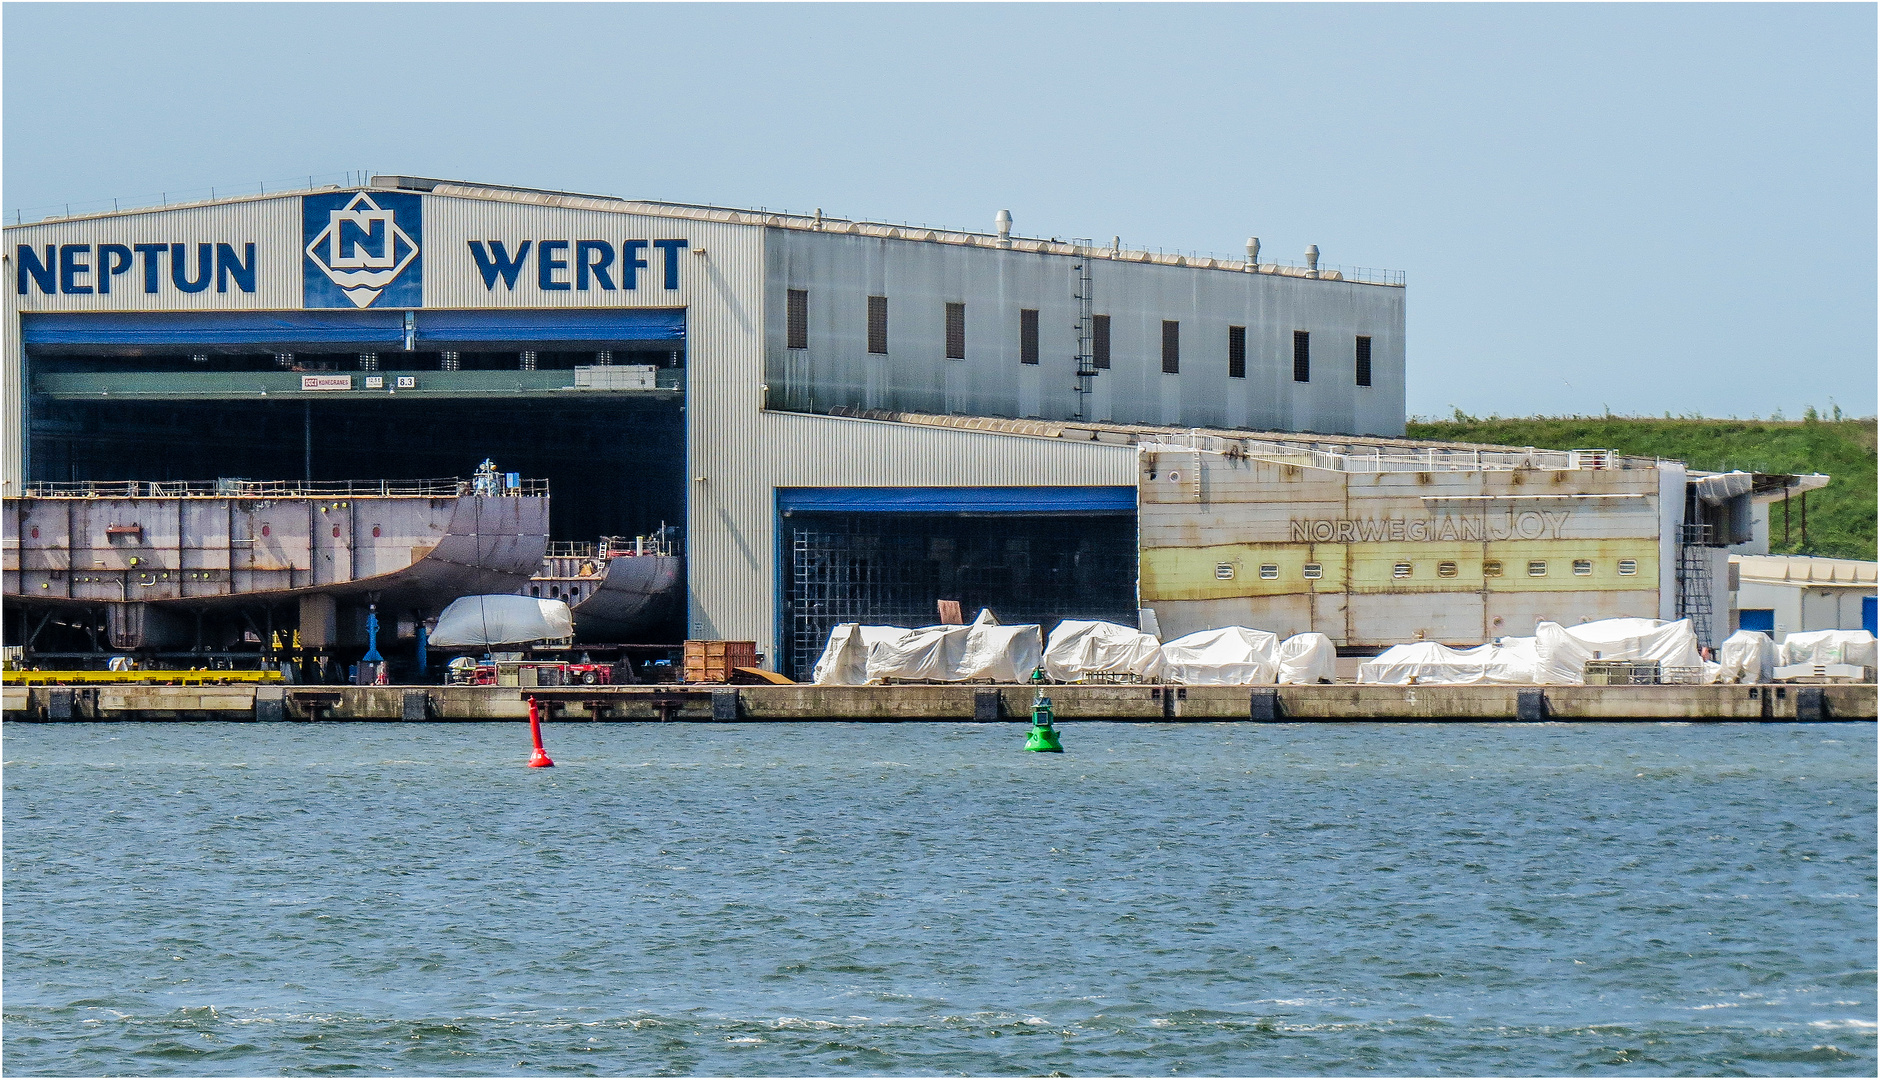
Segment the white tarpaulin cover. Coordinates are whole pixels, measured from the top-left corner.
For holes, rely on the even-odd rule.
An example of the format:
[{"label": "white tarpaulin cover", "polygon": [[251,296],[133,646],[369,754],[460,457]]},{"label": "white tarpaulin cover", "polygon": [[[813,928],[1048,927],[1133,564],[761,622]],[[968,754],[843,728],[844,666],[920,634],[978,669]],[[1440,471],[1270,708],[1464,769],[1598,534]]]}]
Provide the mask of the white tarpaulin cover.
[{"label": "white tarpaulin cover", "polygon": [[1328,637],[1321,633],[1303,633],[1287,638],[1280,644],[1278,652],[1279,684],[1306,685],[1334,682],[1336,678],[1336,648]]},{"label": "white tarpaulin cover", "polygon": [[956,680],[989,680],[1001,683],[1026,682],[1042,664],[1043,654],[1041,627],[1036,624],[1001,625],[988,609],[983,609],[967,634],[965,651],[957,669]]},{"label": "white tarpaulin cover", "polygon": [[1269,632],[1237,626],[1195,632],[1161,646],[1164,663],[1164,676],[1169,682],[1190,685],[1242,685],[1275,683],[1278,673],[1278,636]]},{"label": "white tarpaulin cover", "polygon": [[[1396,646],[1375,658],[1358,665],[1358,682],[1377,684],[1471,684],[1478,683],[1529,684],[1535,680],[1532,652],[1519,644],[1512,646],[1489,644],[1459,649],[1432,642],[1416,642]],[[1523,643],[1530,639],[1514,639]]]},{"label": "white tarpaulin cover", "polygon": [[943,681],[988,680],[1009,683],[1024,682],[1042,661],[1042,637],[1037,624],[1000,625],[990,610],[982,610],[972,626],[947,625],[912,628],[843,624],[834,628],[813,677],[818,685],[858,685],[890,679]]},{"label": "white tarpaulin cover", "polygon": [[1771,638],[1762,632],[1750,630],[1739,630],[1721,643],[1718,652],[1720,669],[1717,681],[1733,683],[1769,683],[1778,663],[1779,650]]},{"label": "white tarpaulin cover", "polygon": [[1567,626],[1551,622],[1537,623],[1535,641],[1537,682],[1560,685],[1583,684],[1586,663],[1594,659],[1656,661],[1665,666],[1697,667],[1703,663],[1689,621],[1666,622],[1642,618],[1620,618]]},{"label": "white tarpaulin cover", "polygon": [[1781,645],[1780,664],[1784,666],[1807,664],[1845,664],[1858,667],[1876,665],[1876,640],[1873,634],[1865,630],[1822,630],[1789,633]]},{"label": "white tarpaulin cover", "polygon": [[1053,630],[1044,652],[1044,667],[1047,677],[1058,682],[1077,682],[1093,674],[1134,675],[1151,682],[1161,677],[1163,664],[1162,648],[1154,637],[1123,625],[1098,621],[1064,620]]},{"label": "white tarpaulin cover", "polygon": [[825,650],[814,669],[813,682],[818,685],[864,685],[867,681],[867,661],[870,648],[876,643],[908,633],[907,628],[886,626],[867,626],[855,623],[845,623],[832,628]]},{"label": "white tarpaulin cover", "polygon": [[1583,685],[1586,662],[1594,659],[1656,661],[1662,666],[1699,667],[1703,664],[1689,619],[1669,622],[1640,618],[1619,618],[1586,623],[1570,627],[1544,620],[1536,625],[1537,682],[1556,685]]},{"label": "white tarpaulin cover", "polygon": [[428,638],[429,645],[442,648],[512,644],[571,637],[574,630],[569,605],[563,601],[516,595],[482,595],[458,598],[445,608]]}]

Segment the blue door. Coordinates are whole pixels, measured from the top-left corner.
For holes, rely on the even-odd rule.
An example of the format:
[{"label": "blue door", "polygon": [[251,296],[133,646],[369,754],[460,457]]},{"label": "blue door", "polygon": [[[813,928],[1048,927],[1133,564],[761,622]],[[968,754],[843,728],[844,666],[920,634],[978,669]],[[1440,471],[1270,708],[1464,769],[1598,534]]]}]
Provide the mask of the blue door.
[{"label": "blue door", "polygon": [[1880,626],[1877,626],[1876,606],[1877,596],[1867,596],[1862,598],[1862,627],[1869,632],[1880,635]]},{"label": "blue door", "polygon": [[1739,613],[1739,629],[1758,631],[1773,635],[1774,631],[1774,614],[1773,609],[1742,609]]}]

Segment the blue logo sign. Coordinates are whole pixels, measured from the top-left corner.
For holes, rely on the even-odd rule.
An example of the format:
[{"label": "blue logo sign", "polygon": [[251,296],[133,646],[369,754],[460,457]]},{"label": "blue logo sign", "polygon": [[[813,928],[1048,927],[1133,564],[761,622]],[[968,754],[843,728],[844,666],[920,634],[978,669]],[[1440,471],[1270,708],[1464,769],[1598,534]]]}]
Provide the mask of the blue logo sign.
[{"label": "blue logo sign", "polygon": [[415,308],[422,306],[422,198],[417,194],[363,191],[303,196],[304,306],[310,308],[378,307]]}]

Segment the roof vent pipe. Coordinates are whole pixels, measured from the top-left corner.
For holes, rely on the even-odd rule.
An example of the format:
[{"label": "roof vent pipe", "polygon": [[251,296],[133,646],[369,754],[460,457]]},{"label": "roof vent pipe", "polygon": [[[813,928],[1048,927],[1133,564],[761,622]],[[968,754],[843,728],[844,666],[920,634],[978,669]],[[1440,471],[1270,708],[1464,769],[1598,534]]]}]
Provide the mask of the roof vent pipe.
[{"label": "roof vent pipe", "polygon": [[823,212],[821,208],[816,208],[814,215],[814,219],[813,228],[820,231],[823,227]]},{"label": "roof vent pipe", "polygon": [[1308,246],[1305,253],[1306,261],[1306,268],[1311,271],[1317,272],[1320,252],[1316,244]]},{"label": "roof vent pipe", "polygon": [[1111,257],[1115,258],[1120,256],[1120,236],[1113,236],[1111,248]]},{"label": "roof vent pipe", "polygon": [[1256,272],[1259,262],[1259,255],[1261,243],[1259,237],[1248,237],[1246,244],[1246,272]]},{"label": "roof vent pipe", "polygon": [[1012,220],[1009,210],[1001,209],[994,218],[1000,246],[1009,246]]}]

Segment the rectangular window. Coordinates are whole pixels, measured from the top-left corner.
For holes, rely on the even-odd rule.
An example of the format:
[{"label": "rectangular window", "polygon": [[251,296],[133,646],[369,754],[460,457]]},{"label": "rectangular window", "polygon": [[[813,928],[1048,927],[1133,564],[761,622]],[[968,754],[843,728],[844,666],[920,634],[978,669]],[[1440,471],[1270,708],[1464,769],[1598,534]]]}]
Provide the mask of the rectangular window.
[{"label": "rectangular window", "polygon": [[887,320],[888,316],[888,302],[886,296],[869,296],[868,301],[868,352],[872,354],[886,354],[888,350]]},{"label": "rectangular window", "polygon": [[1355,381],[1357,386],[1368,387],[1372,385],[1371,345],[1373,340],[1368,336],[1357,336],[1356,341],[1356,356]]},{"label": "rectangular window", "polygon": [[1501,562],[1497,560],[1490,560],[1483,563],[1483,576],[1487,578],[1501,577],[1503,572]]},{"label": "rectangular window", "polygon": [[1232,580],[1235,576],[1235,568],[1233,564],[1229,563],[1218,563],[1215,568],[1215,576],[1217,580]]},{"label": "rectangular window", "polygon": [[1547,563],[1543,560],[1536,560],[1528,562],[1528,575],[1531,577],[1545,577],[1547,574]]},{"label": "rectangular window", "polygon": [[1627,559],[1623,559],[1618,561],[1618,573],[1622,576],[1633,576],[1637,574],[1638,568],[1637,560]]},{"label": "rectangular window", "polygon": [[1293,335],[1293,378],[1295,382],[1310,382],[1310,372],[1309,331],[1295,331]]},{"label": "rectangular window", "polygon": [[1450,578],[1458,576],[1458,564],[1452,561],[1443,561],[1438,563],[1437,572],[1439,577]]},{"label": "rectangular window", "polygon": [[961,360],[965,359],[965,303],[947,303],[945,307],[946,337],[946,358]]},{"label": "rectangular window", "polygon": [[1163,320],[1162,325],[1162,372],[1174,374],[1179,373],[1179,321]]},{"label": "rectangular window", "polygon": [[787,349],[808,349],[807,321],[807,290],[789,289],[787,293],[786,316]]},{"label": "rectangular window", "polygon": [[1109,315],[1094,315],[1093,319],[1092,334],[1092,349],[1094,366],[1099,369],[1109,369],[1111,365],[1111,324]]},{"label": "rectangular window", "polygon": [[1036,365],[1040,364],[1039,347],[1039,311],[1034,309],[1021,309],[1020,342],[1021,363],[1027,365]]},{"label": "rectangular window", "polygon": [[1572,573],[1576,576],[1590,576],[1593,572],[1593,565],[1591,560],[1577,559],[1572,561]]},{"label": "rectangular window", "polygon": [[1228,377],[1233,378],[1246,378],[1246,329],[1242,326],[1229,326],[1228,331]]},{"label": "rectangular window", "polygon": [[1260,578],[1264,580],[1273,580],[1279,578],[1279,567],[1275,564],[1261,564],[1259,574]]},{"label": "rectangular window", "polygon": [[1306,563],[1302,572],[1305,579],[1321,579],[1323,575],[1322,563]]},{"label": "rectangular window", "polygon": [[1412,565],[1409,563],[1396,563],[1393,567],[1393,579],[1404,579],[1412,576]]}]

